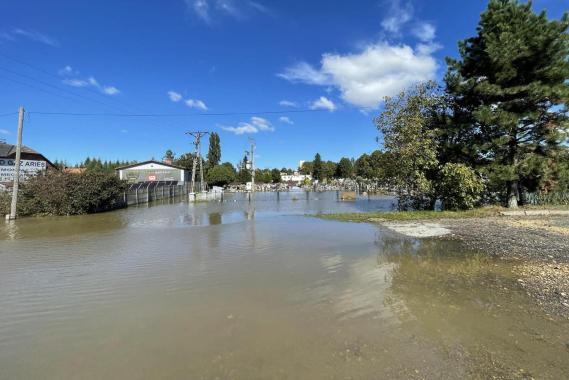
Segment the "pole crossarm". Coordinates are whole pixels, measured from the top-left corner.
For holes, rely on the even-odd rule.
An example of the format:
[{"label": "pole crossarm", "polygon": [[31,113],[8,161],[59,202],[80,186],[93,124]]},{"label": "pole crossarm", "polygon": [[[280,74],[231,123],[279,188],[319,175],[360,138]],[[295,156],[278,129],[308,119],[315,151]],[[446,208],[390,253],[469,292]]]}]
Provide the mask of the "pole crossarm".
[{"label": "pole crossarm", "polygon": [[195,194],[195,177],[198,161],[199,159],[200,173],[200,191],[204,191],[204,187],[203,168],[201,156],[201,138],[210,133],[206,131],[189,131],[185,134],[192,136],[194,139],[193,144],[195,148],[194,152],[194,156],[192,164],[192,172],[191,187],[190,192]]}]

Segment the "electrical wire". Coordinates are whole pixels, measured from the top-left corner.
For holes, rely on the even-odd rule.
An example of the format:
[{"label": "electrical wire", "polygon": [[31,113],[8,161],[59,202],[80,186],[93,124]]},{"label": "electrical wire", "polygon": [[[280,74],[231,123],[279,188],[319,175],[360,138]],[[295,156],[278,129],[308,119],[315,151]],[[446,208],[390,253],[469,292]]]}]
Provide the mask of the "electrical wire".
[{"label": "electrical wire", "polygon": [[[89,98],[69,90],[60,87],[44,81],[15,71],[4,67],[0,67],[0,70],[4,71],[22,78],[36,82],[44,86],[54,89],[58,91],[75,97],[79,99],[97,103],[97,104],[117,110],[115,106],[109,104],[98,100]],[[72,99],[75,101],[78,99]]]},{"label": "electrical wire", "polygon": [[27,112],[39,115],[75,116],[94,117],[185,117],[208,116],[227,116],[250,115],[284,114],[295,113],[306,113],[323,112],[327,110],[319,109],[303,109],[301,110],[283,110],[261,111],[239,112],[200,113],[153,113],[149,114],[123,113],[85,113],[63,112],[32,111]]}]

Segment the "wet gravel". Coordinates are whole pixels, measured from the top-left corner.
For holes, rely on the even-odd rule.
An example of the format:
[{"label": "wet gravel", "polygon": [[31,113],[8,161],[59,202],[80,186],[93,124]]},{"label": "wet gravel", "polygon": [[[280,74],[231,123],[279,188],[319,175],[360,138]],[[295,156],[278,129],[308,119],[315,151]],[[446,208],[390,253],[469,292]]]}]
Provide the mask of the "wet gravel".
[{"label": "wet gravel", "polygon": [[439,221],[441,225],[450,229],[451,234],[440,238],[445,239],[455,239],[461,241],[467,248],[480,251],[497,258],[514,262],[513,271],[520,286],[549,314],[569,318],[569,217],[536,217],[500,217],[444,220]]}]

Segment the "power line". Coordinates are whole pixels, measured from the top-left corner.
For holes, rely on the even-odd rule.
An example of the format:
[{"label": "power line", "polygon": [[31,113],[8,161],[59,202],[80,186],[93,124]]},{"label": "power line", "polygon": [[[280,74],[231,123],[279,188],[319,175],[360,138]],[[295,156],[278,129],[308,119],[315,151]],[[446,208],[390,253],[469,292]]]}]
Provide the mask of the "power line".
[{"label": "power line", "polygon": [[[13,70],[2,67],[0,67],[0,71],[1,70],[20,77],[43,85],[61,92],[67,94],[74,96],[80,99],[96,103],[110,108],[119,109],[114,106],[104,102],[94,99],[89,98],[82,95],[69,90],[30,76],[25,74],[20,73]],[[72,99],[75,101],[78,99]]]},{"label": "power line", "polygon": [[39,91],[44,92],[50,95],[62,98],[67,100],[76,101],[76,99],[51,91],[41,87],[35,86],[31,84],[12,78],[0,75],[0,78],[19,84],[24,85]]},{"label": "power line", "polygon": [[40,115],[57,116],[69,116],[102,117],[185,117],[208,116],[228,116],[251,115],[283,114],[296,113],[306,113],[323,112],[327,110],[315,109],[304,109],[300,110],[283,110],[261,111],[224,112],[214,113],[155,113],[147,114],[139,113],[141,114],[131,113],[85,113],[63,112],[30,111],[29,113]]},{"label": "power line", "polygon": [[4,117],[11,116],[18,114],[18,112],[10,112],[12,113],[8,113],[0,114],[0,117]]},{"label": "power line", "polygon": [[[40,67],[34,65],[30,63],[7,55],[1,51],[0,52],[0,56],[17,63],[26,66],[44,74],[54,78],[58,80],[58,83],[61,79],[61,77],[50,72]],[[86,87],[85,89],[97,95],[102,96],[104,95],[93,89]]]},{"label": "power line", "polygon": [[[0,50],[0,56],[5,58],[18,64],[26,66],[44,74],[54,78],[60,81],[61,79],[60,77],[42,68],[25,61],[7,55]],[[112,99],[123,107],[115,107],[106,103],[86,98],[87,99],[117,110],[130,112],[131,110],[138,111],[141,109],[136,106],[116,99]],[[84,89],[97,95],[103,97],[104,95],[100,92],[94,89],[89,87],[85,87]],[[79,96],[81,96],[71,91],[66,92]]]}]

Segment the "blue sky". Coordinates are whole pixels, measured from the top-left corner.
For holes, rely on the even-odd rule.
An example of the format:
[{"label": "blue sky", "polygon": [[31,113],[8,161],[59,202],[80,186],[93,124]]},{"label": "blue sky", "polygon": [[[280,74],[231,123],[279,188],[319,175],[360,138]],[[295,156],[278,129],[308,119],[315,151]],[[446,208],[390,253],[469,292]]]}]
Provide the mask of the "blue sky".
[{"label": "blue sky", "polygon": [[[99,0],[95,2],[21,0],[1,2],[0,7],[0,115],[15,111],[23,104],[30,113],[24,128],[24,143],[51,158],[74,163],[88,156],[114,160],[143,160],[161,157],[168,147],[178,154],[191,150],[190,140],[183,132],[196,129],[219,132],[222,145],[222,160],[236,163],[247,149],[249,136],[256,140],[259,167],[295,167],[299,160],[310,160],[317,151],[326,159],[337,160],[343,156],[355,157],[378,148],[377,133],[372,121],[381,109],[381,99],[419,80],[440,79],[446,70],[444,57],[457,55],[457,41],[474,34],[479,15],[486,5],[486,0],[336,1],[194,0],[135,1],[131,0]],[[569,7],[569,0],[535,0],[535,10],[547,9],[550,18],[559,18]],[[15,142],[16,115],[0,117],[0,138]],[[104,115],[109,114],[159,114],[168,116],[132,117]],[[86,114],[96,115],[47,115],[40,112]]]}]

